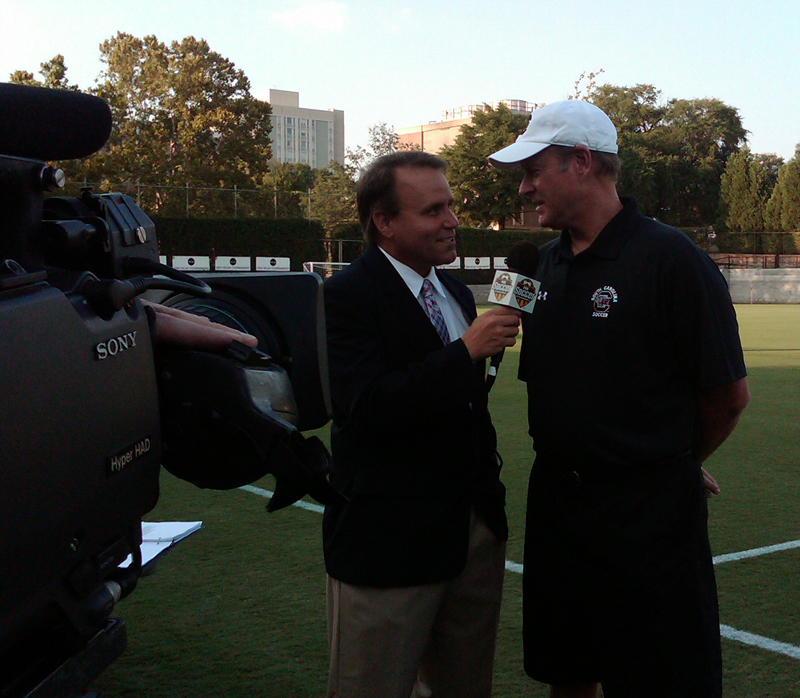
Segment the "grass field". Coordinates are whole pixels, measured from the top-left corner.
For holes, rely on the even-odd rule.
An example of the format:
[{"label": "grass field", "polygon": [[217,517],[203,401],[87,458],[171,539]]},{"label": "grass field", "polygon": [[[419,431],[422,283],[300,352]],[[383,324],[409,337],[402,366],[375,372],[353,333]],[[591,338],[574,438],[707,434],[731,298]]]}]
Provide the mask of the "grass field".
[{"label": "grass field", "polygon": [[[110,698],[195,698],[215,696],[242,698],[323,697],[325,693],[327,652],[325,634],[324,570],[321,552],[320,514],[295,507],[267,516],[264,499],[248,491],[201,491],[164,473],[160,503],[147,520],[203,520],[204,530],[177,546],[116,610],[129,625],[129,649],[95,683]],[[797,453],[800,446],[800,306],[737,306],[753,399],[734,435],[707,463],[724,491],[710,506],[710,532],[715,557],[800,540],[800,472]],[[729,698],[788,698],[800,696],[800,593],[798,589],[800,546],[735,560],[719,559],[717,570],[724,637],[725,695]],[[509,350],[492,395],[492,409],[504,458],[511,534],[507,559],[521,563],[526,484],[532,453],[526,430],[524,387],[514,379],[518,355]],[[495,694],[500,698],[546,696],[545,688],[524,677],[521,655],[521,575],[508,571],[506,581],[497,660]],[[255,486],[273,489],[269,477]]]}]

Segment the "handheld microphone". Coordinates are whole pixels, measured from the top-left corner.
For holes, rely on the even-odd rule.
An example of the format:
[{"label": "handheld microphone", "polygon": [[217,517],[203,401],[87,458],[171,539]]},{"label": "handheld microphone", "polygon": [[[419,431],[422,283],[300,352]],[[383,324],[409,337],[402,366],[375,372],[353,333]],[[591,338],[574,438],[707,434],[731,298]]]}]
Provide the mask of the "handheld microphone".
[{"label": "handheld microphone", "polygon": [[495,304],[502,305],[530,313],[533,309],[540,285],[538,281],[532,278],[538,268],[539,252],[538,248],[533,242],[524,241],[513,245],[506,259],[508,269],[496,271],[489,296],[489,302]]},{"label": "handheld microphone", "polygon": [[[489,302],[495,304],[513,308],[524,312],[531,313],[534,307],[541,283],[532,278],[538,268],[539,254],[539,249],[533,242],[523,241],[512,246],[506,260],[508,269],[496,271],[489,295]],[[487,389],[491,390],[504,355],[504,351],[500,351],[491,358],[487,376]]]}]

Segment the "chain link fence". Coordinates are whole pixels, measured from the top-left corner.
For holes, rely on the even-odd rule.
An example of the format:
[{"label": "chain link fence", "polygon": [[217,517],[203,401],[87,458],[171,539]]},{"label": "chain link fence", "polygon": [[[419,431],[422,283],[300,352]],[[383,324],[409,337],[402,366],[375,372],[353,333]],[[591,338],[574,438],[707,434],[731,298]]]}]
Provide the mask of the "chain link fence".
[{"label": "chain link fence", "polygon": [[128,182],[69,182],[63,190],[56,193],[60,196],[79,196],[83,188],[91,188],[95,193],[120,192],[132,197],[140,207],[150,214],[166,217],[205,218],[305,218],[311,221],[314,190],[300,191],[288,191],[275,188],[253,189],[181,186],[144,184]]},{"label": "chain link fence", "polygon": [[[150,215],[168,218],[276,218],[303,218],[309,220],[319,217],[322,211],[331,210],[330,220],[322,221],[331,237],[354,237],[352,228],[358,225],[343,212],[335,212],[342,204],[332,192],[317,192],[313,189],[302,191],[273,188],[251,189],[144,184],[137,182],[103,182],[70,182],[56,195],[79,196],[83,188],[89,187],[97,193],[117,191],[131,196],[141,208]],[[800,232],[738,232],[719,233],[710,238],[705,229],[684,230],[701,248],[712,254],[732,255],[734,260],[745,255],[768,256],[773,259],[751,263],[768,267],[796,265],[793,255],[800,254]],[[358,256],[363,248],[363,240],[326,240],[328,261],[349,261]],[[484,246],[479,244],[474,252],[482,254],[478,248]]]}]

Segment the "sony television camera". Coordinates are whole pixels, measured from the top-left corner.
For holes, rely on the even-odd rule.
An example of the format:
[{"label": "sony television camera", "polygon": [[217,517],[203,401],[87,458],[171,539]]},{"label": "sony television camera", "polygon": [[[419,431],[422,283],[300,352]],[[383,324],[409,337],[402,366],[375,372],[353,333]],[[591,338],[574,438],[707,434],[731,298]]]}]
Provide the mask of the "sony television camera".
[{"label": "sony television camera", "polygon": [[[312,274],[210,275],[202,280],[160,265],[154,224],[128,195],[85,192],[79,197],[50,196],[64,185],[63,173],[46,162],[84,157],[100,149],[111,133],[111,114],[104,101],[82,93],[0,84],[0,498],[0,697],[76,695],[125,648],[125,622],[108,616],[115,603],[134,588],[141,571],[141,519],[158,502],[160,465],[201,487],[232,488],[273,473],[277,490],[268,508],[275,510],[309,494],[323,501],[334,495],[326,482],[327,453],[319,440],[305,438],[300,432],[325,425],[330,414],[320,278]],[[142,293],[161,303],[189,310],[258,336],[258,351],[234,342],[225,355],[152,344],[154,313],[141,303]]]}]

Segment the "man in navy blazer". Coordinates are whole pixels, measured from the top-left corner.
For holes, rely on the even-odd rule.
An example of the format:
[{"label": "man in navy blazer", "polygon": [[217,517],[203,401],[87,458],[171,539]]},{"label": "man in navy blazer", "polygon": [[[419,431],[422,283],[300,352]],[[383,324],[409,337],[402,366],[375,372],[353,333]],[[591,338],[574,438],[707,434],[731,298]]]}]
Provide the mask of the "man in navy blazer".
[{"label": "man in navy blazer", "polygon": [[345,698],[408,698],[412,695],[439,698],[482,698],[490,695],[508,530],[504,510],[505,490],[499,479],[500,464],[485,382],[485,359],[514,344],[520,320],[518,311],[500,307],[477,317],[473,295],[463,283],[435,268],[456,259],[455,229],[458,222],[452,211],[453,198],[445,176],[446,162],[422,151],[401,151],[377,159],[358,180],[358,210],[369,246],[363,256],[325,282],[325,302],[333,411],[332,448],[334,463],[332,483],[348,500],[326,506],[323,527],[331,652],[329,695]]}]

